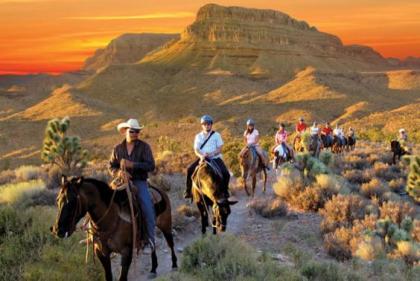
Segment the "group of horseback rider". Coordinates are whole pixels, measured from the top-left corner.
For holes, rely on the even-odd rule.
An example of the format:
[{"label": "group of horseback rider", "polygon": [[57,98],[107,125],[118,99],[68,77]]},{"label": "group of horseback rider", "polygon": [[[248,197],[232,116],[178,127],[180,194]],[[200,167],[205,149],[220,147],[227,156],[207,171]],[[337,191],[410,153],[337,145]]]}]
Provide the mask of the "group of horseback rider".
[{"label": "group of horseback rider", "polygon": [[[148,191],[147,174],[155,169],[155,163],[150,145],[139,139],[139,134],[143,127],[136,119],[130,119],[117,126],[118,131],[125,136],[124,140],[113,148],[109,164],[109,171],[113,177],[119,176],[129,178],[137,190],[137,198],[146,223],[146,241],[153,250],[155,246],[155,212],[151,197]],[[200,120],[202,129],[195,137],[193,147],[196,159],[187,169],[186,189],[184,193],[185,198],[192,198],[192,175],[201,161],[211,161],[216,165],[223,179],[221,189],[225,197],[229,199],[229,186],[230,174],[222,158],[222,148],[224,143],[220,134],[213,130],[213,118],[208,115],[203,115]],[[308,130],[311,136],[319,142],[323,141],[325,146],[331,146],[335,136],[343,145],[345,142],[345,133],[337,124],[334,130],[327,121],[321,131],[315,121],[311,127],[307,126],[302,116],[295,127],[296,135],[293,144],[297,142],[304,132]],[[255,122],[252,118],[246,121],[246,129],[243,136],[246,147],[240,152],[241,156],[247,147],[253,147],[261,160],[262,165],[268,169],[269,158],[259,144],[259,133],[255,126]],[[275,145],[271,151],[274,155],[283,157],[287,159],[292,159],[294,150],[287,144],[288,133],[285,128],[285,124],[281,123],[275,135]],[[398,138],[402,148],[408,149],[408,137],[405,129],[400,129]],[[347,136],[355,138],[354,130],[349,128]]]}]

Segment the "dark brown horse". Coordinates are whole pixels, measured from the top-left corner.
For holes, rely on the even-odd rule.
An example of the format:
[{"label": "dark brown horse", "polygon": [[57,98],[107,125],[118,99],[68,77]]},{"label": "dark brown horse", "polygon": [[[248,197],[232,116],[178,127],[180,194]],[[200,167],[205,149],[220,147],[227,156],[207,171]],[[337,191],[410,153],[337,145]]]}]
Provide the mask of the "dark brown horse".
[{"label": "dark brown horse", "polygon": [[[58,212],[55,224],[51,229],[56,236],[63,238],[70,236],[76,229],[77,224],[87,213],[91,220],[93,232],[93,236],[94,252],[101,262],[105,271],[106,281],[113,281],[110,256],[112,252],[121,254],[121,271],[119,280],[127,280],[128,271],[131,264],[133,252],[132,226],[130,217],[130,213],[127,202],[127,196],[125,191],[114,191],[105,183],[94,179],[79,177],[73,178],[69,180],[63,175],[59,193],[57,197],[57,202]],[[165,193],[157,189],[162,197],[161,201],[155,205],[157,220],[157,226],[162,232],[172,252],[172,267],[177,268],[177,259],[175,255],[172,232],[171,209],[169,198]],[[156,251],[152,251],[152,268],[151,273],[156,275],[157,261]]]},{"label": "dark brown horse", "polygon": [[397,159],[400,160],[403,155],[409,154],[406,150],[401,147],[401,145],[398,140],[394,140],[392,141],[391,142],[391,150],[393,154],[393,158],[392,163],[395,164]]},{"label": "dark brown horse", "polygon": [[[239,160],[241,171],[241,176],[244,188],[248,196],[254,197],[256,184],[257,175],[261,172],[263,173],[264,184],[263,187],[263,192],[267,191],[266,190],[267,174],[266,169],[262,161],[257,152],[255,147],[251,146],[247,146],[243,152],[239,156]],[[247,177],[251,177],[252,181],[251,192],[248,190],[247,183]]]},{"label": "dark brown horse", "polygon": [[344,145],[342,142],[337,136],[333,136],[333,141],[331,151],[336,154],[344,152],[344,150],[346,146],[346,142],[347,142],[345,138],[344,139]]},{"label": "dark brown horse", "polygon": [[238,201],[229,201],[222,189],[222,184],[223,180],[222,175],[218,170],[217,164],[207,160],[200,162],[192,176],[193,186],[193,198],[201,214],[202,235],[206,233],[206,227],[209,226],[209,216],[212,217],[211,222],[214,235],[217,231],[222,232],[226,231],[227,219],[231,212],[230,205],[236,204]]}]

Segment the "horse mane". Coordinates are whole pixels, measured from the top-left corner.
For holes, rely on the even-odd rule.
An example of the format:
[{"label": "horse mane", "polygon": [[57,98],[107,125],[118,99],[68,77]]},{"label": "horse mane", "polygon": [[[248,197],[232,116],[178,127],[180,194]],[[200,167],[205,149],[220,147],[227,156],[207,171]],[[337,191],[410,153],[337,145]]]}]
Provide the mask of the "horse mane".
[{"label": "horse mane", "polygon": [[[84,178],[83,181],[91,184],[95,186],[99,193],[102,201],[106,203],[107,205],[110,204],[112,197],[114,191],[110,187],[106,182],[92,178]],[[124,195],[120,192],[122,191],[117,191],[115,197],[115,201],[117,202],[122,200],[121,195]]]}]

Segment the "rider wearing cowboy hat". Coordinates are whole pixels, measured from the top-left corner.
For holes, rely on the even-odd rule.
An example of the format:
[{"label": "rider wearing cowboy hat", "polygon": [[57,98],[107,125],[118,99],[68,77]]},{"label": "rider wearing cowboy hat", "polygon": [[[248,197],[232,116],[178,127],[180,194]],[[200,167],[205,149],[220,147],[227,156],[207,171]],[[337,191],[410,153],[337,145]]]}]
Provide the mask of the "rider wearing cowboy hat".
[{"label": "rider wearing cowboy hat", "polygon": [[120,133],[125,136],[124,140],[115,146],[112,152],[109,164],[109,170],[112,176],[126,178],[130,179],[137,189],[138,202],[146,220],[146,232],[149,245],[153,251],[155,244],[155,214],[154,207],[148,188],[147,177],[148,179],[148,172],[155,170],[155,163],[151,148],[147,143],[139,139],[140,132],[144,127],[135,119],[130,119],[127,121],[119,124],[117,128]]},{"label": "rider wearing cowboy hat", "polygon": [[220,134],[218,132],[212,131],[213,120],[212,116],[207,115],[202,116],[200,121],[202,127],[202,131],[195,136],[194,145],[194,151],[197,157],[197,158],[188,168],[187,172],[186,189],[184,193],[185,198],[192,198],[191,188],[192,190],[192,176],[194,172],[200,161],[209,160],[213,160],[219,167],[223,177],[223,184],[222,188],[225,194],[225,198],[229,197],[228,187],[230,178],[230,174],[223,161],[221,151],[222,151],[223,141]]},{"label": "rider wearing cowboy hat", "polygon": [[403,128],[402,127],[399,131],[398,141],[399,141],[401,147],[405,152],[410,154],[411,153],[411,149],[408,142],[408,135],[405,129]]}]

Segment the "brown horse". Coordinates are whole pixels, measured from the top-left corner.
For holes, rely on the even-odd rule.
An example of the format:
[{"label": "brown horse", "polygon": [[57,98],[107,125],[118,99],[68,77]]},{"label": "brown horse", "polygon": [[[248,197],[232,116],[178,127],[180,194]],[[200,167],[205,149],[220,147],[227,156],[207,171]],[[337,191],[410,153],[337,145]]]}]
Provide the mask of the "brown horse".
[{"label": "brown horse", "polygon": [[218,169],[217,164],[207,160],[204,160],[198,165],[192,176],[193,186],[192,192],[194,201],[200,211],[201,217],[202,234],[206,234],[206,227],[209,226],[209,216],[213,217],[211,218],[213,233],[214,235],[218,232],[225,232],[227,225],[227,219],[231,212],[230,205],[236,204],[238,201],[229,201],[222,189],[222,184],[223,180],[221,172]]},{"label": "brown horse", "polygon": [[[244,188],[248,196],[254,197],[256,184],[257,175],[261,172],[263,172],[264,185],[263,186],[263,192],[265,193],[266,189],[267,175],[266,169],[254,146],[247,146],[243,152],[239,156],[239,160],[241,171],[241,176]],[[247,180],[248,176],[252,178],[252,184],[251,193],[248,189],[247,184]]]},{"label": "brown horse", "polygon": [[[105,183],[94,179],[78,177],[67,180],[67,177],[63,176],[59,193],[57,196],[57,202],[58,212],[55,224],[51,229],[54,234],[61,238],[65,238],[71,235],[76,229],[77,224],[87,213],[91,220],[93,232],[93,236],[94,252],[99,259],[104,269],[107,281],[113,281],[110,256],[112,252],[121,254],[121,271],[119,280],[127,280],[128,271],[132,261],[133,251],[132,226],[127,203],[127,196],[125,191],[114,191]],[[172,252],[172,267],[177,268],[177,259],[175,255],[172,232],[171,209],[169,198],[165,193],[156,188],[163,199],[155,205],[157,220],[157,226],[162,232]],[[151,274],[155,276],[157,265],[158,267],[156,252],[152,251],[152,267]]]}]

